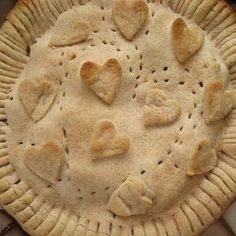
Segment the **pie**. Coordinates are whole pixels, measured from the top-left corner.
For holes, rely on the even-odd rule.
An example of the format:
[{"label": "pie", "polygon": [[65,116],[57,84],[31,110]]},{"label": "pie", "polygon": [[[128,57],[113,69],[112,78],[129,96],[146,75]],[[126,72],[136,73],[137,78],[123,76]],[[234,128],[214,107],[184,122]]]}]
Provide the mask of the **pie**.
[{"label": "pie", "polygon": [[17,220],[27,233],[37,236],[73,236],[185,236],[198,235],[210,226],[236,197],[236,15],[224,1],[213,0],[56,0],[19,0],[0,30],[0,205]]}]

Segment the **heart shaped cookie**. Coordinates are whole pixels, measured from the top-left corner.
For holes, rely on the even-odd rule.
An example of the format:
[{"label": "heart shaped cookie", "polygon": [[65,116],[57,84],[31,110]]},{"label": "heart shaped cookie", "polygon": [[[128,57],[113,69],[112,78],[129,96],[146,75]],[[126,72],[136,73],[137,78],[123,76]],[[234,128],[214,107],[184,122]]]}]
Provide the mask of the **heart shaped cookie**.
[{"label": "heart shaped cookie", "polygon": [[72,45],[76,43],[79,43],[83,41],[88,40],[87,39],[89,35],[89,27],[85,22],[81,21],[81,18],[77,11],[73,9],[74,10],[67,11],[59,16],[57,20],[53,29],[51,38],[50,42],[50,46],[63,46]]},{"label": "heart shaped cookie", "polygon": [[205,122],[208,124],[212,122],[220,120],[227,116],[231,111],[234,106],[235,96],[233,92],[228,90],[224,90],[224,85],[222,82],[218,81],[214,81],[207,84],[207,85],[204,92],[204,114]]},{"label": "heart shaped cookie", "polygon": [[204,139],[200,141],[195,148],[194,152],[188,164],[187,169],[187,175],[191,176],[204,174],[208,172],[213,169],[216,164],[217,160],[217,158],[215,150],[211,147],[211,143],[209,139]]},{"label": "heart shaped cookie", "polygon": [[145,126],[159,126],[163,125],[168,124],[178,119],[180,115],[181,109],[178,102],[175,99],[171,98],[169,94],[163,90],[156,88],[151,90],[150,90],[146,98],[143,117]]},{"label": "heart shaped cookie", "polygon": [[135,35],[139,30],[142,26],[146,20],[148,16],[148,7],[145,0],[132,0],[134,1],[126,0],[116,0],[113,6],[112,11],[112,15],[115,22],[118,27],[123,35],[129,40],[132,40]]},{"label": "heart shaped cookie", "polygon": [[24,161],[25,165],[32,171],[37,175],[43,179],[50,182],[54,182],[57,179],[60,172],[63,155],[63,150],[59,145],[54,142],[49,142],[45,144],[40,146],[35,146],[29,147],[25,154]]},{"label": "heart shaped cookie", "polygon": [[148,188],[142,179],[138,177],[131,176],[126,179],[112,195],[108,203],[108,209],[110,210],[117,215],[125,217],[133,215],[142,214],[146,213],[148,209],[152,207],[153,202],[152,200],[154,196],[154,193],[150,190]]},{"label": "heart shaped cookie", "polygon": [[95,126],[91,140],[91,142],[90,149],[94,159],[107,157],[111,157],[117,155],[123,154],[127,152],[129,148],[130,142],[128,137],[124,134],[117,134],[117,132],[112,122],[104,120],[97,123]]},{"label": "heart shaped cookie", "polygon": [[194,26],[190,28],[188,26],[182,18],[177,18],[174,22],[172,26],[172,41],[174,50],[177,57],[180,62],[182,63],[186,62],[186,60],[192,56],[202,47],[204,40],[204,34],[202,30],[198,27]]},{"label": "heart shaped cookie", "polygon": [[121,66],[117,60],[115,59],[110,59],[102,66],[100,66],[92,62],[85,62],[82,66],[80,72],[80,74],[81,78],[88,87],[92,89],[99,98],[103,101],[108,104],[111,104],[113,100],[115,97],[120,85],[122,76],[122,70]]},{"label": "heart shaped cookie", "polygon": [[49,110],[54,101],[57,94],[57,89],[58,89],[57,85],[53,82],[45,79],[38,79],[34,80],[26,79],[20,84],[18,92],[19,92],[19,97],[27,112],[35,122],[38,121],[44,117],[44,116]]}]

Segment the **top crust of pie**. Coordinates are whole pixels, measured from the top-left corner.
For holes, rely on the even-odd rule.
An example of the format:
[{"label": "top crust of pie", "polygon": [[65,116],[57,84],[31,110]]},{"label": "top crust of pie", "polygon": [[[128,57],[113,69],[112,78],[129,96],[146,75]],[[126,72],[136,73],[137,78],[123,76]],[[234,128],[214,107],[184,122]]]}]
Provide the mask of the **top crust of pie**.
[{"label": "top crust of pie", "polygon": [[236,15],[224,1],[214,0],[66,0],[19,0],[0,30],[0,205],[14,217],[29,234],[39,236],[78,235],[141,236],[167,236],[198,235],[217,219],[236,197],[236,107],[235,88],[236,70]]}]

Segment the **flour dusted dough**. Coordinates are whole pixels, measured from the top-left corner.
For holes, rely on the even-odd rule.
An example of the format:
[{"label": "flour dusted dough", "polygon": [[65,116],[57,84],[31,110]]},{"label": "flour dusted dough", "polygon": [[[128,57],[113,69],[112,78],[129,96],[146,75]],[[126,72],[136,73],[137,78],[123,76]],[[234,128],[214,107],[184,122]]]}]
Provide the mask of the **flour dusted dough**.
[{"label": "flour dusted dough", "polygon": [[19,0],[0,30],[0,205],[18,221],[27,233],[37,236],[101,235],[118,236],[158,235],[191,236],[198,235],[222,215],[225,209],[236,197],[236,133],[235,88],[236,70],[235,15],[224,1],[212,0],[89,0]]}]

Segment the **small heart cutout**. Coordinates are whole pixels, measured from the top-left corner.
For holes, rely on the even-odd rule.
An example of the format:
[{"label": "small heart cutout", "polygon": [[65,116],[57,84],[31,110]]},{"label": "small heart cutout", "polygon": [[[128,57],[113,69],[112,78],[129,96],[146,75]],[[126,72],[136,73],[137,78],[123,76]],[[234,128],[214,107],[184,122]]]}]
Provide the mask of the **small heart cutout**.
[{"label": "small heart cutout", "polygon": [[176,55],[179,61],[182,63],[186,62],[186,60],[192,56],[202,47],[204,40],[204,34],[202,30],[198,27],[194,26],[190,28],[188,26],[182,18],[177,18],[174,22],[172,26],[172,37],[173,47]]},{"label": "small heart cutout", "polygon": [[33,80],[26,79],[20,84],[19,89],[19,97],[27,112],[35,122],[38,121],[44,117],[45,115],[49,110],[54,101],[57,94],[57,87],[55,83],[51,81],[45,79],[41,79]]},{"label": "small heart cutout", "polygon": [[213,169],[216,164],[217,160],[217,158],[215,150],[211,147],[211,143],[209,139],[203,139],[198,143],[188,164],[187,171],[187,175],[192,176],[197,175],[201,175],[206,173]]},{"label": "small heart cutout", "polygon": [[121,66],[117,60],[115,59],[110,59],[102,66],[100,66],[92,62],[85,62],[82,66],[80,72],[80,74],[81,78],[88,87],[92,89],[99,98],[103,101],[108,104],[111,104],[115,97],[118,90],[120,86],[122,75],[122,70]]},{"label": "small heart cutout", "polygon": [[206,87],[204,93],[204,118],[206,123],[208,124],[222,119],[228,115],[230,113],[234,106],[235,96],[233,92],[228,90],[224,90],[224,85],[222,82],[218,81],[213,81],[215,82],[210,82]]},{"label": "small heart cutout", "polygon": [[104,120],[97,123],[95,126],[91,140],[91,142],[90,149],[94,159],[100,158],[111,157],[117,155],[123,154],[127,152],[129,148],[130,142],[128,137],[124,134],[117,134],[117,132],[112,122]]},{"label": "small heart cutout", "polygon": [[145,126],[159,126],[168,124],[178,119],[180,115],[181,109],[178,102],[175,99],[171,98],[169,94],[163,90],[161,90],[156,88],[149,91],[149,92],[146,98],[143,117]]},{"label": "small heart cutout", "polygon": [[89,35],[89,27],[85,22],[81,21],[81,17],[76,10],[72,9],[73,10],[67,11],[59,16],[52,31],[52,34],[51,39],[49,45],[58,47],[59,46],[63,46],[72,45],[87,40],[87,39]]},{"label": "small heart cutout", "polygon": [[116,0],[113,6],[112,11],[113,19],[123,35],[129,40],[132,40],[135,35],[139,30],[147,19],[149,10],[147,4],[144,0]]},{"label": "small heart cutout", "polygon": [[49,142],[45,144],[37,147],[38,146],[33,146],[29,148],[28,149],[25,154],[24,161],[25,165],[32,171],[37,175],[43,179],[50,182],[54,182],[57,179],[60,172],[63,155],[63,150],[60,146],[53,142]]}]

